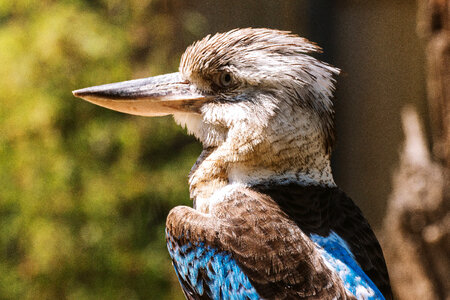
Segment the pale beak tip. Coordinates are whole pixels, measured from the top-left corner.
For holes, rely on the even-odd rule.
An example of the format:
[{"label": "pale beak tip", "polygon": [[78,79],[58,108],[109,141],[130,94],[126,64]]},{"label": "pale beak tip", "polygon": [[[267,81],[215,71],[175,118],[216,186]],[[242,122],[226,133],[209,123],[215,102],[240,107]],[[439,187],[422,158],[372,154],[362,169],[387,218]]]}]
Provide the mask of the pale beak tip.
[{"label": "pale beak tip", "polygon": [[86,100],[89,100],[87,99],[93,97],[106,98],[104,99],[109,98],[113,95],[116,95],[113,93],[104,93],[106,92],[100,90],[96,87],[87,87],[89,88],[84,88],[72,91],[72,94],[76,97]]},{"label": "pale beak tip", "polygon": [[79,97],[79,98],[86,94],[85,89],[80,89],[72,91],[72,93],[75,97]]}]

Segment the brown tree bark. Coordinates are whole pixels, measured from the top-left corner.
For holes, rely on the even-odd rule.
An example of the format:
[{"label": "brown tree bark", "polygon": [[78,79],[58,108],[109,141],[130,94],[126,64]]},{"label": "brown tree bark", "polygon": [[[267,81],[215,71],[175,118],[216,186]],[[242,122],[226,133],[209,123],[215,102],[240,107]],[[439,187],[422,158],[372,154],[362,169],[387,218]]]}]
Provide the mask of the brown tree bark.
[{"label": "brown tree bark", "polygon": [[450,0],[419,0],[418,29],[419,33],[426,43],[427,75],[427,98],[430,116],[431,142],[431,154],[418,116],[412,107],[405,108],[402,116],[405,138],[404,146],[400,155],[400,164],[393,180],[393,191],[389,201],[387,215],[384,221],[383,244],[390,272],[393,289],[398,299],[450,299],[450,138]]}]

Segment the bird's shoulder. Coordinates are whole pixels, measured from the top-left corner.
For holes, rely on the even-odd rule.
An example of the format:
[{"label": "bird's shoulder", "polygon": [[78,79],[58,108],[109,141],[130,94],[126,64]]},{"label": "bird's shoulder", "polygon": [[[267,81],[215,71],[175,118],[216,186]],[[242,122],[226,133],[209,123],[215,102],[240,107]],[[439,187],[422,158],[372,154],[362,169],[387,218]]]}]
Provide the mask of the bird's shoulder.
[{"label": "bird's shoulder", "polygon": [[187,299],[229,299],[229,295],[233,295],[232,299],[255,300],[260,298],[258,294],[243,271],[240,268],[232,257],[230,253],[222,250],[205,242],[180,240],[166,231],[168,249],[177,275],[184,293]]},{"label": "bird's shoulder", "polygon": [[170,211],[166,223],[166,237],[168,249],[177,275],[185,295],[187,299],[255,299],[261,299],[248,277],[242,270],[233,257],[231,252],[221,243],[220,238],[221,225],[223,221],[211,215],[200,212],[190,207],[182,206],[177,206]]}]

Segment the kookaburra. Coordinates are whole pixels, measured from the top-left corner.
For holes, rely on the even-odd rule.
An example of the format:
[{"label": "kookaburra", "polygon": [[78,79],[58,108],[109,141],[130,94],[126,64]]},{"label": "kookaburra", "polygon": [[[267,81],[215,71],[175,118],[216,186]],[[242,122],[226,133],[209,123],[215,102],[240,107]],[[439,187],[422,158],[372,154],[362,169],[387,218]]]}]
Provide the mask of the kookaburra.
[{"label": "kookaburra", "polygon": [[188,47],[182,57],[178,72],[159,76],[91,87],[74,91],[74,95],[93,103],[116,111],[143,116],[173,115],[176,122],[183,126],[203,144],[203,150],[189,175],[190,193],[194,207],[179,206],[172,209],[167,219],[166,232],[168,249],[186,299],[393,299],[388,274],[381,248],[372,230],[358,207],[335,185],[330,166],[330,155],[334,141],[334,114],[332,96],[338,69],[309,55],[321,51],[318,46],[301,37],[284,31],[246,28],[208,36]]}]

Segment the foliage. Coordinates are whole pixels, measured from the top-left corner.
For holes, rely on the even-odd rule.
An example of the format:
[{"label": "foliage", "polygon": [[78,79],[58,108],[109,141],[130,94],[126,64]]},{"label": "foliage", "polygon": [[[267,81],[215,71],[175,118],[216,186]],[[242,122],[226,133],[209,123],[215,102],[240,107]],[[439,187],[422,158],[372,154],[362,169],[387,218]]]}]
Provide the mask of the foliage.
[{"label": "foliage", "polygon": [[105,0],[52,1],[0,0],[0,166],[0,299],[174,299],[182,296],[165,247],[164,224],[167,213],[175,205],[190,204],[186,181],[189,170],[201,148],[168,118],[149,119],[112,112],[73,98],[71,90],[87,86],[174,71],[186,40],[192,40],[200,25],[194,23],[188,8],[177,2],[131,0],[127,1]]}]

